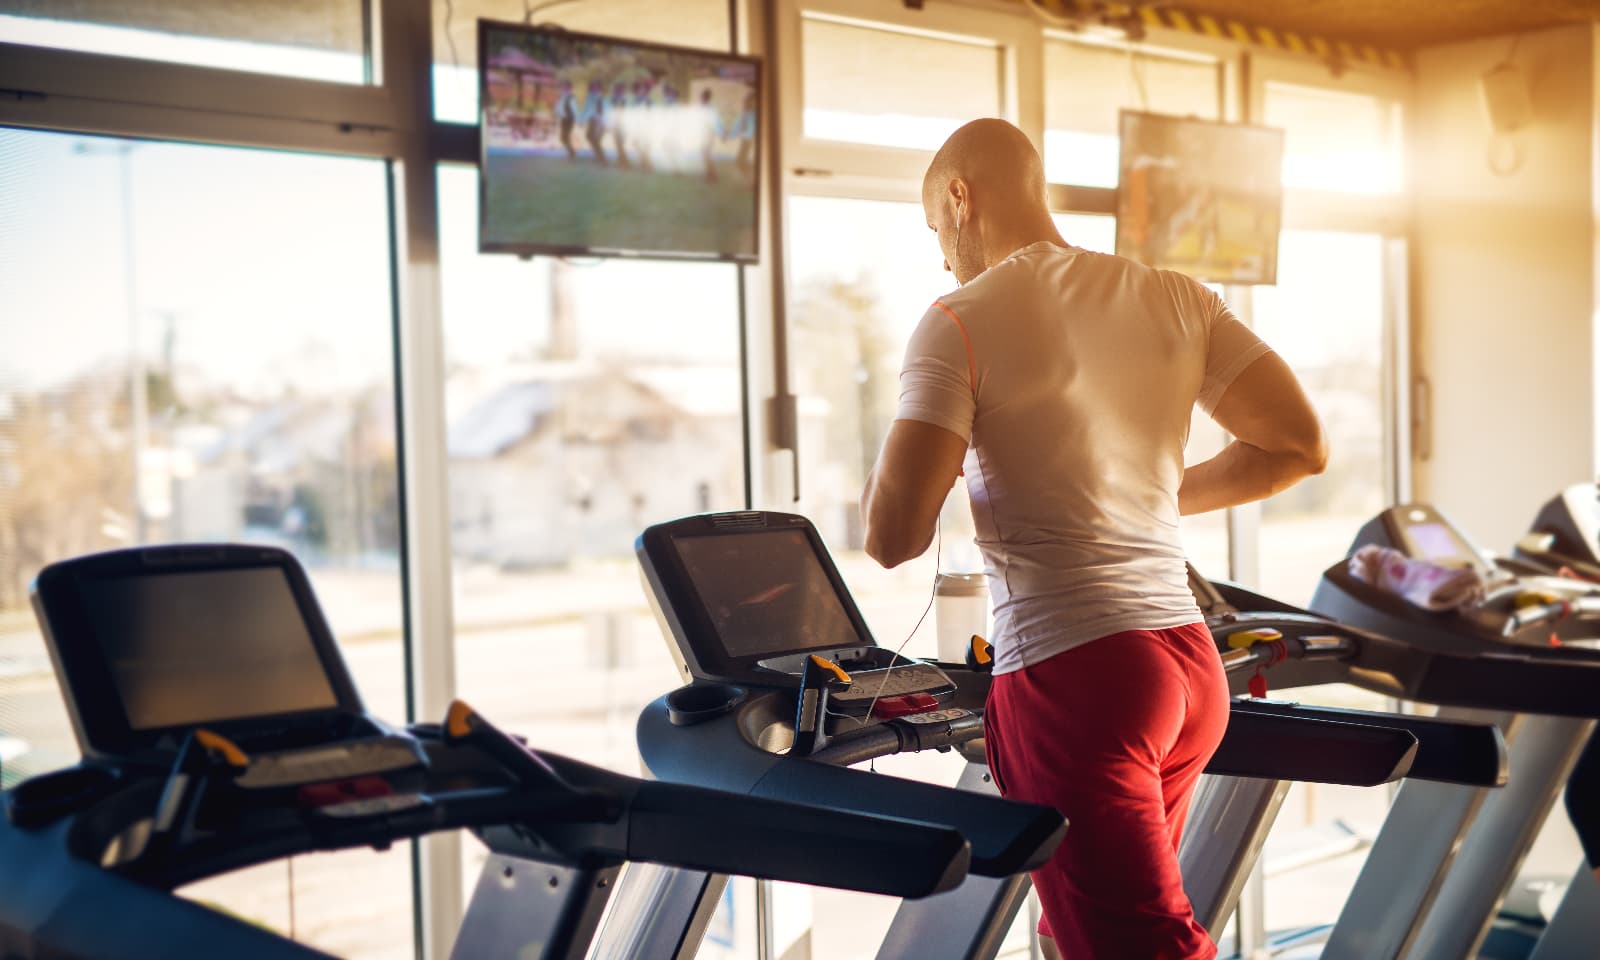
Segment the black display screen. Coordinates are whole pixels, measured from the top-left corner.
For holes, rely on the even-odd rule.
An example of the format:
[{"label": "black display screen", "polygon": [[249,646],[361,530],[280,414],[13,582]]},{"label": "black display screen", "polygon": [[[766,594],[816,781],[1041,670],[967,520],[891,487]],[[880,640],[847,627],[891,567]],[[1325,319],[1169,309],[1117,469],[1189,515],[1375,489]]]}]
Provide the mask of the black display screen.
[{"label": "black display screen", "polygon": [[83,604],[132,729],[141,730],[334,708],[338,701],[286,574],[275,566],[88,579],[79,582]]},{"label": "black display screen", "polygon": [[836,649],[872,643],[858,632],[804,531],[796,529],[767,531],[734,536],[696,536],[675,538],[673,544],[729,658],[772,656],[812,649]]}]

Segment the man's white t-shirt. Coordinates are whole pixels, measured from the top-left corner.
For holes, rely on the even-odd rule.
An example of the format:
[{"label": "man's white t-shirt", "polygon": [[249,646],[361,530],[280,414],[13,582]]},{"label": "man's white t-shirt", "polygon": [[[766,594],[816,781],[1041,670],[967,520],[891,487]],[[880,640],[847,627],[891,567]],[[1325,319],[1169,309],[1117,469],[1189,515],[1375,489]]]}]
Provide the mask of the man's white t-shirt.
[{"label": "man's white t-shirt", "polygon": [[898,418],[932,423],[969,441],[964,470],[980,548],[985,558],[995,613],[995,673],[1013,671],[1120,630],[1178,627],[1202,619],[1188,586],[1177,499],[1192,408],[1210,413],[1236,375],[1269,350],[1208,288],[1182,274],[1142,266],[1127,259],[1039,241],[1011,255],[931,306],[910,338],[902,373]]}]

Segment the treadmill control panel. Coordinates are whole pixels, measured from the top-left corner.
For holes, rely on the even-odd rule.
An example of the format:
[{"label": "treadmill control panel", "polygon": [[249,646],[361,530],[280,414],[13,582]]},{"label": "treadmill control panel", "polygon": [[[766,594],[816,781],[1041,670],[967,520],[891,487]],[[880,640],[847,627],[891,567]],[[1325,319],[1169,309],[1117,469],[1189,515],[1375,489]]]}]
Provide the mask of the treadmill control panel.
[{"label": "treadmill control panel", "polygon": [[[827,713],[884,716],[876,705],[885,700],[923,693],[938,705],[955,693],[956,685],[946,673],[933,664],[905,657],[876,643],[817,530],[800,515],[756,511],[690,516],[646,528],[635,546],[650,597],[685,673],[698,680],[758,687],[802,687],[808,661],[819,657],[849,675],[849,683],[827,681]],[[929,708],[924,700],[900,704],[910,712]]]},{"label": "treadmill control panel", "polygon": [[923,694],[937,701],[954,692],[954,684],[944,671],[929,663],[910,661],[897,666],[850,674],[852,682],[848,688],[834,692],[831,696],[831,703],[835,708],[848,713],[865,712],[874,700]]},{"label": "treadmill control panel", "polygon": [[1487,568],[1481,556],[1461,532],[1432,507],[1425,504],[1408,504],[1394,507],[1384,513],[1385,524],[1393,534],[1394,546],[1410,557],[1445,566]]}]

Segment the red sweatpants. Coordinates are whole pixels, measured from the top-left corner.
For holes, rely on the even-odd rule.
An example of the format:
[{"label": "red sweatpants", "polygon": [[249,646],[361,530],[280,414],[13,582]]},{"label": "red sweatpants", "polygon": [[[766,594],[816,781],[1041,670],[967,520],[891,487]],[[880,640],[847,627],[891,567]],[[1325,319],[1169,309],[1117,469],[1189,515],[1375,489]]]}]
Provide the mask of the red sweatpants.
[{"label": "red sweatpants", "polygon": [[986,748],[991,772],[1005,797],[1057,807],[1069,820],[1065,839],[1049,862],[1032,874],[1043,908],[1040,935],[1053,937],[1065,960],[1210,960],[1217,952],[1205,930],[1196,922],[1182,883],[1176,852],[1190,797],[1226,726],[1229,712],[1227,684],[1210,632],[1198,623],[1177,628],[1117,633],[1064,652],[1032,666],[994,678],[985,713]]}]

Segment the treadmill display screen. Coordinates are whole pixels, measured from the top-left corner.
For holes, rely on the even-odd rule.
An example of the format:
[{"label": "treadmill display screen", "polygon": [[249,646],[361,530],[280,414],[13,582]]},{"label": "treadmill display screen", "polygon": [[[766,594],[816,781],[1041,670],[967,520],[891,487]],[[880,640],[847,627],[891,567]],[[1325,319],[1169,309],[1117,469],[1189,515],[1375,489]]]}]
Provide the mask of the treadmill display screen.
[{"label": "treadmill display screen", "polygon": [[1468,552],[1458,541],[1447,526],[1441,523],[1430,522],[1410,525],[1406,530],[1407,536],[1421,553],[1423,559],[1434,560],[1443,560],[1461,557]]},{"label": "treadmill display screen", "polygon": [[179,572],[80,581],[84,606],[133,730],[141,730],[290,713],[337,707],[336,696],[286,575],[277,567],[251,567],[217,571]]},{"label": "treadmill display screen", "polygon": [[813,649],[837,649],[871,643],[859,635],[805,533],[799,530],[776,530],[733,536],[676,537],[673,543],[729,657],[771,656]]}]

